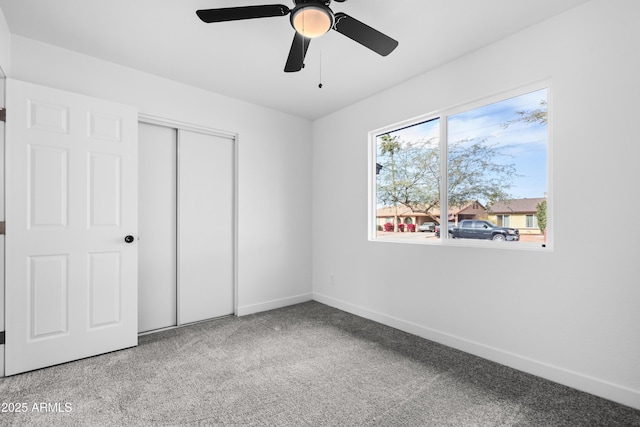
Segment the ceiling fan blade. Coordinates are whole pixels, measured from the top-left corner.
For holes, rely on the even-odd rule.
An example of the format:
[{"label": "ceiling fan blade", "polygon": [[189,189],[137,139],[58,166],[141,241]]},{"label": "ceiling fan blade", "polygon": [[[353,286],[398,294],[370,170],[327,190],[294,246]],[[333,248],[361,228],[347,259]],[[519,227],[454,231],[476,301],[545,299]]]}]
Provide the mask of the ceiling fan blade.
[{"label": "ceiling fan blade", "polygon": [[310,43],[310,39],[303,36],[296,32],[294,37],[284,71],[287,72],[295,72],[299,71],[303,68],[305,56]]},{"label": "ceiling fan blade", "polygon": [[342,12],[335,13],[335,20],[334,29],[344,35],[383,56],[390,54],[398,45],[397,41],[382,33]]},{"label": "ceiling fan blade", "polygon": [[196,13],[201,20],[206,23],[232,21],[266,17],[285,16],[291,11],[286,5],[262,5],[260,6],[252,6],[197,10]]}]

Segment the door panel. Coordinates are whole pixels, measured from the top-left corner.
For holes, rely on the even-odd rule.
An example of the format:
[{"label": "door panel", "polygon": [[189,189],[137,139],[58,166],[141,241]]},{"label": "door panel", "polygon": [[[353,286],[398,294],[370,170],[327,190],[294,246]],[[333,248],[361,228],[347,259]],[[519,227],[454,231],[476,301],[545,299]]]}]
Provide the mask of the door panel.
[{"label": "door panel", "polygon": [[89,329],[109,325],[114,325],[120,322],[122,284],[121,275],[121,256],[120,252],[112,252],[110,253],[92,253],[88,254],[89,260],[89,288],[90,300]]},{"label": "door panel", "polygon": [[135,108],[14,80],[7,80],[6,201],[6,374],[9,375],[137,345],[137,243],[125,244],[124,235],[137,235],[137,112]]},{"label": "door panel", "polygon": [[122,197],[120,177],[121,177],[121,156],[101,153],[89,153],[89,228],[104,227],[118,227],[120,223],[120,214],[121,212],[120,201]]},{"label": "door panel", "polygon": [[69,280],[67,267],[68,263],[68,257],[64,255],[52,255],[29,257],[29,276],[28,281],[30,306],[29,311],[29,322],[31,326],[30,339],[34,340],[68,333],[68,320],[69,316],[68,305]]},{"label": "door panel", "polygon": [[233,139],[183,130],[178,131],[179,161],[179,193],[178,276],[178,325],[231,314],[234,310],[233,265],[234,254],[233,235],[234,226],[233,209],[234,204],[233,187]]},{"label": "door panel", "polygon": [[28,129],[39,130],[53,133],[68,134],[69,116],[69,110],[67,106],[57,104],[36,99],[27,99]]},{"label": "door panel", "polygon": [[29,184],[28,206],[31,229],[42,227],[56,227],[63,228],[67,226],[68,187],[67,183],[68,171],[68,149],[29,145],[27,173]]},{"label": "door panel", "polygon": [[177,145],[175,129],[143,123],[139,123],[139,130],[139,261],[139,331],[143,332],[177,325],[176,266],[176,245],[177,209],[176,205],[177,177]]}]

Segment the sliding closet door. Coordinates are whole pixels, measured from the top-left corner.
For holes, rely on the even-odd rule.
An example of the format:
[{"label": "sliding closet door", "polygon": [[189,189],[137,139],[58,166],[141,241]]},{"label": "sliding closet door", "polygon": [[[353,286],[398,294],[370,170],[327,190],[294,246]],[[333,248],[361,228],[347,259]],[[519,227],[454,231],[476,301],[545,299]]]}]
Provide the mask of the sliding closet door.
[{"label": "sliding closet door", "polygon": [[234,200],[233,193],[233,139],[182,130],[178,130],[178,260],[178,325],[225,315],[233,314],[234,291],[233,286],[233,226],[234,222],[233,213]]},{"label": "sliding closet door", "polygon": [[176,201],[177,181],[177,153],[176,130],[166,127],[140,123],[139,128],[139,283],[139,314],[138,331],[143,332],[177,325],[177,294],[176,290],[177,268],[176,252],[177,214]]}]

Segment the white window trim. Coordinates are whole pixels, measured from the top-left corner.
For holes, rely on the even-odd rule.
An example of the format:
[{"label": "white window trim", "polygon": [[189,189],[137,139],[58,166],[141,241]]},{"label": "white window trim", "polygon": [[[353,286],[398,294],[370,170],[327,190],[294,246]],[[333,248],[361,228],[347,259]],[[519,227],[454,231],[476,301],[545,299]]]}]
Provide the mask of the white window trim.
[{"label": "white window trim", "polygon": [[[489,248],[508,250],[553,251],[554,247],[553,200],[553,89],[550,78],[540,81],[534,82],[468,102],[415,117],[373,130],[368,133],[369,144],[368,151],[368,240],[377,243],[400,243],[417,245]],[[440,132],[440,170],[442,178],[447,176],[448,160],[447,117],[463,112],[539,90],[547,88],[547,217],[546,240],[544,244],[532,242],[496,242],[488,240],[458,239],[448,239],[448,233],[441,234],[441,238],[425,242],[418,242],[389,238],[381,239],[377,238],[376,217],[377,207],[376,178],[377,136],[391,132],[423,122],[439,118]],[[447,179],[442,179],[440,183],[440,195],[448,195]],[[448,212],[448,197],[441,197],[440,206],[440,212]]]}]

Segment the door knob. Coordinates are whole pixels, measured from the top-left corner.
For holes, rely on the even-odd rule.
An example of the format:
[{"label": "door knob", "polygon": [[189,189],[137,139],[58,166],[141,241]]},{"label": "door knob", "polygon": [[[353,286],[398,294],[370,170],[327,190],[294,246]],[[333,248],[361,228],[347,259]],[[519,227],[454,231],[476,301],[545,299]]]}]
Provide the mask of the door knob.
[{"label": "door knob", "polygon": [[127,235],[124,239],[125,242],[128,243],[132,243],[134,241],[134,237],[131,235]]}]

